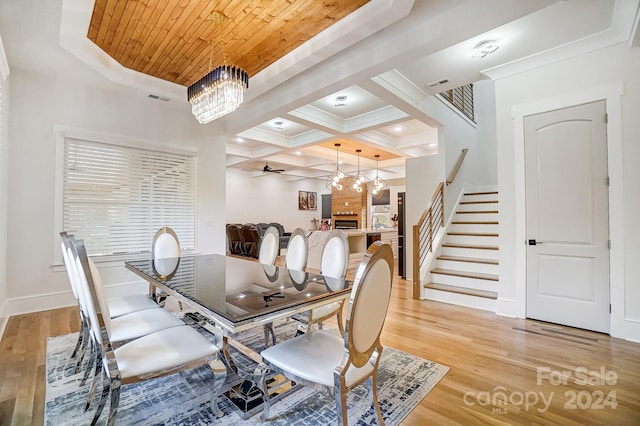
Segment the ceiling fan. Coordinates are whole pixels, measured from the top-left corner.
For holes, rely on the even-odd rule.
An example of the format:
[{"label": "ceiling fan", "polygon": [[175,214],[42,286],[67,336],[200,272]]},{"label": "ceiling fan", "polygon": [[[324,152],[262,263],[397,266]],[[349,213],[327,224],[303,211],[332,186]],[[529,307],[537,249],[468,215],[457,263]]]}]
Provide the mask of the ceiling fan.
[{"label": "ceiling fan", "polygon": [[272,169],[268,164],[268,162],[266,162],[264,168],[263,167],[263,172],[280,173],[286,171],[283,169]]}]

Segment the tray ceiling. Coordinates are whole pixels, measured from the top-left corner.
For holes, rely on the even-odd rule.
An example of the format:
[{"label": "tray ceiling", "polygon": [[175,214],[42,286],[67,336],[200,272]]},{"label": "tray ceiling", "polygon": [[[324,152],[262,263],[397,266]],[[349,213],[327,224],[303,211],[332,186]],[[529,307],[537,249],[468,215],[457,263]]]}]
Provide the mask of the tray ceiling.
[{"label": "tray ceiling", "polygon": [[[223,45],[227,63],[240,66],[253,76],[299,46],[368,2],[370,0],[308,0],[304,1],[274,0],[176,0],[154,2],[111,0],[96,0],[88,31],[88,38],[123,66],[168,81],[187,86],[198,80],[212,68],[225,63]],[[212,19],[213,11],[220,11],[225,17],[220,25]]]}]

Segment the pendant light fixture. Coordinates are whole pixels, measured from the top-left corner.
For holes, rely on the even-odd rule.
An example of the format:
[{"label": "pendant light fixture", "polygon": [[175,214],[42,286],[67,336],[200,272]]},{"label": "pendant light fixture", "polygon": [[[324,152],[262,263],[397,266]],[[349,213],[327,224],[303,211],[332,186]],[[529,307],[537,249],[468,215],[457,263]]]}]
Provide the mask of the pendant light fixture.
[{"label": "pendant light fixture", "polygon": [[332,173],[328,175],[326,181],[326,185],[327,189],[331,190],[334,188],[338,191],[344,190],[344,186],[342,181],[345,177],[344,173],[340,170],[339,165],[339,148],[342,144],[337,143],[333,145],[335,145],[336,149],[336,169]]},{"label": "pendant light fixture", "polygon": [[353,178],[353,183],[352,188],[358,193],[362,193],[363,189],[363,185],[364,186],[366,182],[366,178],[360,173],[360,154],[362,150],[360,149],[356,149],[356,152],[358,157],[358,161],[357,166],[358,166],[357,173]]},{"label": "pendant light fixture", "polygon": [[218,32],[223,58],[223,64],[212,70],[214,47],[214,40],[211,41],[211,49],[209,65],[209,72],[199,80],[188,87],[187,98],[192,107],[192,113],[202,125],[231,112],[238,108],[243,101],[243,94],[248,88],[249,74],[240,67],[227,64],[224,42],[222,34],[222,22],[225,16],[219,11],[214,11],[211,15],[212,21],[218,25]]},{"label": "pendant light fixture", "polygon": [[380,154],[375,154],[376,162],[376,177],[369,183],[370,191],[373,197],[377,199],[382,196],[382,191],[387,188],[387,183],[379,177],[379,169],[378,165]]}]

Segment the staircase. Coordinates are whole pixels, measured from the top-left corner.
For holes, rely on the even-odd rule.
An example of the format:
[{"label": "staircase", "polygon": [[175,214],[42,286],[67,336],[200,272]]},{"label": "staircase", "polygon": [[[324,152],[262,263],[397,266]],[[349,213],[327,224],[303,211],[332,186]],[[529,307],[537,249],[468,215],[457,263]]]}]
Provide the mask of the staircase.
[{"label": "staircase", "polygon": [[424,285],[424,295],[427,299],[462,305],[495,312],[498,292],[498,192],[477,192],[475,193],[465,193],[456,210],[454,218],[448,227],[439,254],[435,259],[430,270],[431,281]]}]

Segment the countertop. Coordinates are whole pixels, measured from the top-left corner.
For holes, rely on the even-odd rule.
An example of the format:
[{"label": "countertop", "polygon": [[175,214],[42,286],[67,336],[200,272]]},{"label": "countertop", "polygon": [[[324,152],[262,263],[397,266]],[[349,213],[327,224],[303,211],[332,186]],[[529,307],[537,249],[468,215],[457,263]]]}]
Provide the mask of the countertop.
[{"label": "countertop", "polygon": [[362,235],[372,233],[392,233],[397,234],[397,228],[383,228],[377,229],[367,228],[365,229],[343,230],[347,236],[352,235]]}]

